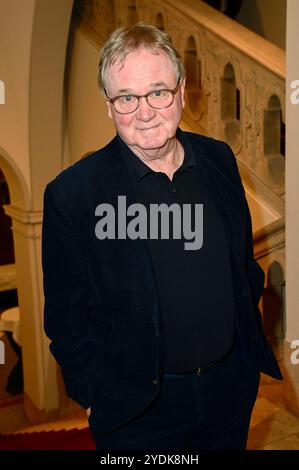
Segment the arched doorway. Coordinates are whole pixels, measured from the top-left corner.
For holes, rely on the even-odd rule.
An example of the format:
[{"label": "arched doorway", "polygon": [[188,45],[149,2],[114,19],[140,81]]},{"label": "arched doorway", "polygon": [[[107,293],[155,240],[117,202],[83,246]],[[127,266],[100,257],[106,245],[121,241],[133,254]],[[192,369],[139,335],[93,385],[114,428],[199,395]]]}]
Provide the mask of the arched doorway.
[{"label": "arched doorway", "polygon": [[202,105],[201,100],[203,95],[202,92],[202,87],[201,66],[201,62],[199,58],[198,59],[197,49],[194,37],[190,36],[187,41],[186,46],[184,52],[184,64],[186,72],[186,101],[187,107],[186,111],[189,111],[192,117],[196,119],[200,111]]},{"label": "arched doorway", "polygon": [[11,224],[11,218],[5,214],[4,205],[10,204],[10,198],[8,185],[5,177],[0,167],[0,266],[14,263],[15,259],[13,245],[13,238],[12,233],[10,228]]},{"label": "arched doorway", "polygon": [[239,138],[240,130],[240,92],[236,85],[235,73],[232,65],[229,62],[225,67],[223,75],[221,79],[221,118],[224,123],[225,127],[225,136],[228,143],[232,146],[236,143]]},{"label": "arched doorway", "polygon": [[268,170],[271,179],[277,187],[281,187],[284,183],[285,171],[285,124],[283,121],[281,104],[279,98],[273,94],[269,99],[267,108],[264,112],[264,154],[267,159]]},{"label": "arched doorway", "polygon": [[285,301],[284,297],[285,295],[285,283],[283,270],[279,262],[273,261],[269,267],[267,275],[267,283],[262,296],[263,314],[264,330],[266,335],[275,349],[278,353],[278,356],[280,356],[279,350],[283,347],[283,342],[285,334],[285,311],[284,307]]},{"label": "arched doorway", "polygon": [[23,382],[22,351],[20,343],[20,336],[14,334],[19,328],[19,319],[13,323],[10,318],[10,327],[6,327],[8,323],[4,321],[4,317],[12,310],[16,310],[19,304],[18,297],[17,267],[15,251],[15,241],[12,228],[13,220],[6,212],[7,208],[17,204],[24,207],[28,201],[28,194],[24,180],[12,159],[4,149],[0,147],[0,327],[0,333],[5,359],[1,367],[0,388],[0,400],[4,400],[12,395],[18,395],[23,393]]}]

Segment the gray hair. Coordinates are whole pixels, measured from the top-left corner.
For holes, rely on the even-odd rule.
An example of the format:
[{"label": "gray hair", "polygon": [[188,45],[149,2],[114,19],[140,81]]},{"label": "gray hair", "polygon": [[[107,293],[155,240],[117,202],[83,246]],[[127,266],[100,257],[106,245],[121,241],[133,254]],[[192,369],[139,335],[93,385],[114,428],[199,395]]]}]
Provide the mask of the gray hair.
[{"label": "gray hair", "polygon": [[106,85],[105,80],[105,75],[107,68],[118,60],[123,64],[127,55],[131,52],[135,51],[142,46],[152,50],[156,50],[160,49],[166,53],[173,63],[177,78],[181,80],[185,77],[185,71],[182,59],[174,47],[170,36],[156,27],[152,25],[143,22],[139,22],[132,27],[123,27],[119,28],[112,33],[104,45],[101,51],[101,55],[99,64],[98,83],[100,90],[104,93]]}]

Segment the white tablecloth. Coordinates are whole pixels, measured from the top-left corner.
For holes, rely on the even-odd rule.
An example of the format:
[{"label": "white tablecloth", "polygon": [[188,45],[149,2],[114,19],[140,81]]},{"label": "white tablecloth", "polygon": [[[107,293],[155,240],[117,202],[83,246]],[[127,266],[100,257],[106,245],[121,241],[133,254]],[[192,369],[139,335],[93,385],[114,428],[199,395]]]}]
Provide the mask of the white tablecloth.
[{"label": "white tablecloth", "polygon": [[7,331],[12,332],[13,339],[15,340],[17,344],[21,345],[20,332],[20,316],[19,307],[14,307],[3,311],[0,315],[0,331]]}]

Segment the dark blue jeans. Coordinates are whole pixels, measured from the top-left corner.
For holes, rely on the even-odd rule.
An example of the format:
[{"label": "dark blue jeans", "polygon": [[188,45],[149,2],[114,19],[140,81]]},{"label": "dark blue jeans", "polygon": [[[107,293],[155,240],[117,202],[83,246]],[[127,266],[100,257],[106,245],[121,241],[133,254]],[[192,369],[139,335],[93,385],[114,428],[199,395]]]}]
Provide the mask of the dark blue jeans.
[{"label": "dark blue jeans", "polygon": [[234,449],[241,450],[245,449],[252,410],[257,396],[260,378],[260,373],[249,368],[245,362],[239,357],[236,347],[222,362],[215,365],[207,372],[201,375],[191,374],[180,376],[165,374],[158,395],[147,409],[140,414],[118,428],[106,433],[93,434],[98,451],[121,450],[184,451]]}]

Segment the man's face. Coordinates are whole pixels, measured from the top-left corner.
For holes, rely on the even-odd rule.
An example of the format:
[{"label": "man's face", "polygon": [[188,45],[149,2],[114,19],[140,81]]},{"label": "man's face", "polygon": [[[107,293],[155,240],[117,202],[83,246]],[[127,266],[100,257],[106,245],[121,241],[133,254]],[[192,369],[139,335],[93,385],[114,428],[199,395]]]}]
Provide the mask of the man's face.
[{"label": "man's face", "polygon": [[[185,82],[184,80],[174,97],[172,105],[167,108],[159,109],[154,109],[149,106],[145,98],[140,98],[137,110],[129,114],[120,114],[116,112],[113,105],[108,102],[108,114],[113,120],[117,131],[126,143],[138,154],[152,154],[153,149],[162,149],[175,135],[179,124],[184,103],[184,90]],[[106,69],[106,92],[112,98],[116,96],[130,94],[143,95],[151,91],[165,88],[174,89],[177,83],[177,78],[173,63],[164,51],[160,50],[154,53],[150,49],[141,48],[136,51],[128,54],[122,66],[117,61]]]}]

